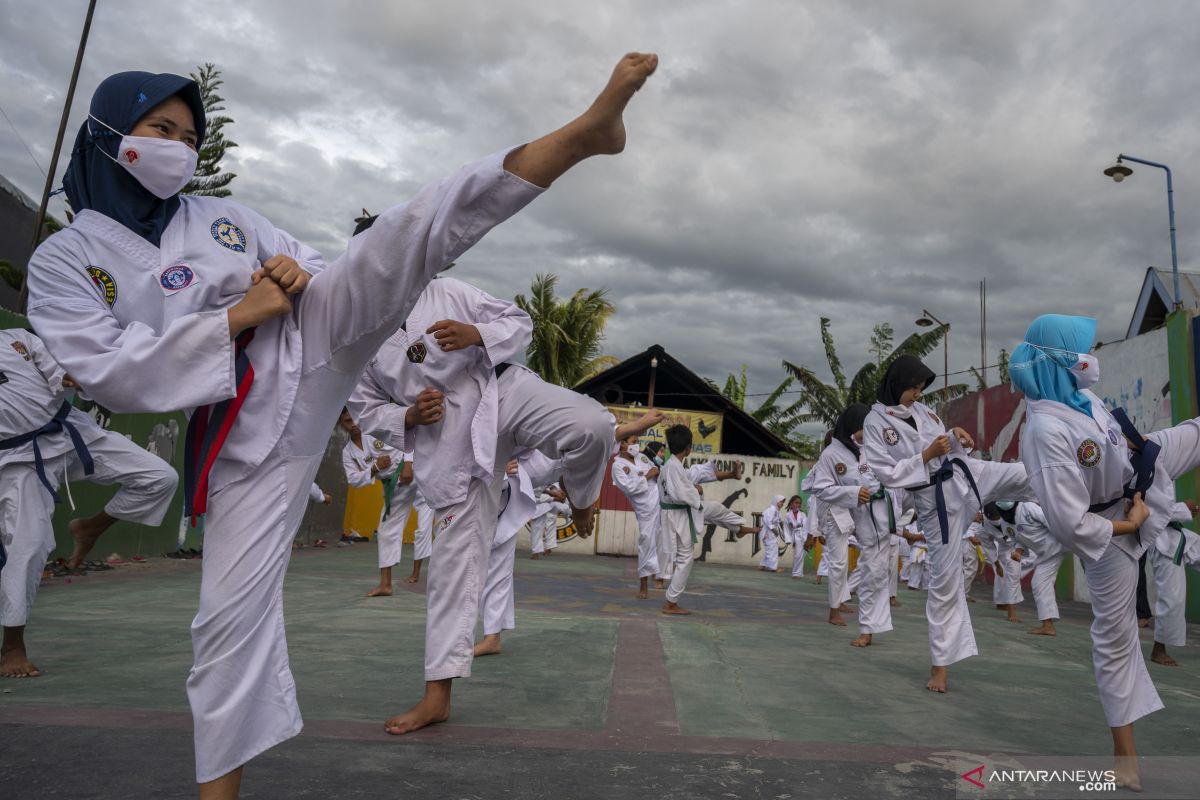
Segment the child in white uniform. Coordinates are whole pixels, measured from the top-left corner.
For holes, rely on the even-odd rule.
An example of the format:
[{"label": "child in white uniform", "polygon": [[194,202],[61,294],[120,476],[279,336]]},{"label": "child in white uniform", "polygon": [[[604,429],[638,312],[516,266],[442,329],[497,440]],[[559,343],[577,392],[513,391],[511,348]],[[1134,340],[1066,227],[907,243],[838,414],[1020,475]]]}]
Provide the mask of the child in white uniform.
[{"label": "child in white uniform", "polygon": [[393,594],[392,567],[400,562],[402,554],[403,536],[407,515],[401,520],[400,515],[393,513],[391,480],[401,465],[401,454],[383,441],[362,432],[348,410],[343,409],[338,424],[350,437],[343,449],[342,462],[347,483],[353,488],[366,488],[378,480],[384,483],[384,505],[375,532],[378,552],[379,584],[367,593],[368,597],[389,596]]},{"label": "child in white uniform", "polygon": [[[1002,517],[1002,512],[996,503],[990,503],[984,508],[985,520],[979,534],[983,551],[994,569],[993,600],[996,609],[1005,611],[1009,622],[1017,623],[1021,621],[1017,614],[1017,608],[1024,600],[1021,584],[1023,572],[1021,559],[1014,560],[1010,557],[1018,547],[1015,522]],[[1015,513],[1015,509],[1009,509],[1009,514]]]},{"label": "child in white uniform", "polygon": [[937,414],[917,400],[936,375],[915,357],[903,354],[890,364],[879,389],[879,397],[864,425],[866,459],[878,479],[889,488],[907,489],[916,508],[919,528],[926,535],[928,586],[926,606],[931,657],[931,676],[925,688],[938,694],[946,691],[948,666],[978,653],[962,583],[961,534],[984,503],[997,499],[1026,499],[1029,491],[1023,466],[970,459],[965,452],[974,446],[970,436],[959,427],[948,433]]},{"label": "child in white uniform", "polygon": [[807,526],[808,516],[802,506],[802,498],[798,495],[793,495],[790,499],[783,520],[785,541],[789,541],[793,546],[793,555],[792,578],[799,578],[804,576],[804,561],[811,546]]},{"label": "child in white uniform", "polygon": [[760,536],[763,553],[758,569],[762,571],[778,572],[779,547],[778,543],[782,528],[782,521],[780,513],[786,498],[782,495],[775,495],[770,504],[764,510],[761,516]]},{"label": "child in white uniform", "polygon": [[29,331],[0,329],[0,624],[3,628],[3,641],[0,645],[0,677],[38,677],[41,673],[28,658],[24,632],[47,558],[55,546],[52,516],[60,482],[83,479],[103,485],[120,485],[116,494],[97,515],[70,520],[69,527],[76,543],[67,564],[77,568],[102,534],[119,519],[154,526],[160,524],[173,497],[178,476],[171,466],[119,434],[101,429],[90,417],[72,407],[68,398],[77,385],[50,356],[40,339]]},{"label": "child in white uniform", "polygon": [[982,515],[977,515],[971,524],[963,534],[962,541],[962,552],[964,591],[968,603],[976,602],[970,594],[970,590],[979,569],[979,558],[977,549],[981,543],[980,535],[983,528]]},{"label": "child in white uniform", "polygon": [[[1016,527],[1017,545],[1010,557],[1023,568],[1032,555],[1034,560],[1031,582],[1040,625],[1027,631],[1030,635],[1056,636],[1055,620],[1060,619],[1055,592],[1055,583],[1064,555],[1064,549],[1050,532],[1044,515],[1038,503],[1028,501],[1015,504],[1012,519]],[[1006,502],[996,503],[1007,521]]]},{"label": "child in white uniform", "polygon": [[636,595],[637,599],[648,599],[649,577],[660,573],[658,558],[658,530],[659,520],[658,467],[652,463],[648,457],[637,449],[638,439],[637,435],[628,437],[620,442],[621,450],[613,461],[611,469],[613,483],[621,490],[633,508],[638,527],[637,551],[639,588]]},{"label": "child in white uniform", "polygon": [[[546,137],[475,163],[382,214],[372,230],[353,239],[345,256],[325,271],[322,258],[251,211],[225,198],[177,195],[192,174],[204,133],[204,107],[196,83],[177,76],[124,73],[102,82],[79,134],[64,183],[76,217],[71,226],[44,241],[29,262],[29,313],[57,360],[109,409],[129,412],[200,408],[189,431],[196,467],[188,504],[197,514],[206,510],[210,492],[199,612],[193,626],[195,665],[188,683],[195,724],[198,781],[210,797],[237,797],[244,762],[299,732],[302,726],[285,648],[281,589],[292,541],[330,429],[370,357],[401,324],[427,282],[584,157],[620,151],[624,147],[623,108],[658,64],[653,55],[628,54],[618,65],[606,89],[580,118]],[[444,709],[424,709],[421,725],[445,713]]]}]

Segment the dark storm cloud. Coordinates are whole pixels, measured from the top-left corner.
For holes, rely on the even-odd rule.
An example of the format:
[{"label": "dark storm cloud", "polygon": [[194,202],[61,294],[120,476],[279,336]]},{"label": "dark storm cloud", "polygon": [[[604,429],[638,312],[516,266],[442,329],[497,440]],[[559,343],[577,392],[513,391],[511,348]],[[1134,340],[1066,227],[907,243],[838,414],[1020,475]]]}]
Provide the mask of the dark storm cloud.
[{"label": "dark storm cloud", "polygon": [[[1163,175],[1144,167],[1118,188],[1099,173],[1120,150],[1175,165],[1183,267],[1200,251],[1193,229],[1197,153],[1198,27],[1187,3],[1146,4],[1135,18],[1124,3],[666,3],[300,2],[155,4],[106,0],[97,14],[68,142],[96,83],[110,72],[134,67],[185,72],[208,60],[222,68],[235,148],[228,157],[236,197],[330,256],[338,254],[361,207],[377,211],[465,161],[554,128],[587,106],[621,52],[654,48],[663,65],[629,110],[630,148],[620,158],[589,161],[461,261],[457,275],[503,297],[525,290],[535,272],[557,272],[564,295],[582,287],[606,286],[618,309],[609,326],[608,351],[622,358],[657,341],[694,369],[718,381],[748,363],[752,392],[767,392],[782,378],[781,359],[823,368],[817,318],[830,315],[846,369],[862,363],[872,325],[890,321],[905,336],[924,307],[952,324],[952,370],[979,363],[978,284],[985,277],[989,288],[989,358],[1017,341],[1033,315],[1051,310],[1098,315],[1103,340],[1122,336],[1146,265],[1169,266]],[[8,2],[0,3],[0,103],[46,165],[85,2]],[[0,172],[36,197],[43,179],[9,129],[0,130]]]}]

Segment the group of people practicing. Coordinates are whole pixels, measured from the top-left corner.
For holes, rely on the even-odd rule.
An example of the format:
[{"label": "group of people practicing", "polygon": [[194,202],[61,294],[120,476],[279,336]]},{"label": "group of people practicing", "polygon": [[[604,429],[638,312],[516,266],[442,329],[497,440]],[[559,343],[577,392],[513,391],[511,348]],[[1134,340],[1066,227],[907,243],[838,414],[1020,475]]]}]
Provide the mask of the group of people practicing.
[{"label": "group of people practicing", "polygon": [[[102,511],[70,521],[77,564],[116,519],[159,524],[178,482],[170,466],[73,409],[66,393],[75,390],[117,413],[186,411],[184,514],[206,519],[198,610],[191,626],[194,662],[185,686],[194,721],[196,776],[201,798],[236,798],[245,763],[302,730],[284,632],[282,588],[293,544],[330,432],[339,420],[350,436],[345,463],[350,482],[394,481],[380,531],[380,581],[373,594],[388,594],[410,506],[419,514],[416,562],[429,558],[423,698],[383,724],[387,733],[404,734],[449,718],[453,680],[470,676],[474,655],[498,651],[500,632],[513,626],[512,572],[517,530],[535,517],[566,512],[581,538],[589,536],[607,464],[637,515],[639,596],[647,597],[651,578],[666,590],[662,612],[680,616],[700,524],[716,524],[742,536],[762,532],[699,490],[704,482],[735,476],[703,463],[685,467],[692,443],[688,427],[668,427],[663,445],[637,450],[637,436],[663,420],[654,412],[622,426],[596,400],[546,382],[514,360],[530,342],[532,323],[516,306],[442,273],[491,230],[530,203],[581,160],[625,149],[624,108],[658,65],[653,54],[629,53],[618,62],[606,86],[582,114],[555,132],[468,164],[399,205],[360,220],[344,254],[331,263],[257,213],[226,198],[182,195],[207,132],[203,101],[195,82],[172,74],[121,72],[100,83],[75,142],[63,182],[75,219],[36,248],[28,269],[28,317],[35,332],[0,331],[0,605],[4,674],[35,674],[22,635],[45,557],[54,546],[50,517],[61,486],[80,479],[121,486]],[[1196,420],[1143,436],[1086,389],[1096,374],[1093,320],[1048,315],[1035,321],[1011,361],[1012,380],[1029,401],[1019,464],[973,459],[970,434],[950,429],[919,398],[935,375],[914,357],[890,362],[876,405],[847,407],[806,484],[818,516],[801,525],[800,510],[776,498],[764,520],[770,537],[820,531],[830,565],[830,622],[849,596],[841,563],[851,527],[858,542],[859,647],[890,630],[891,582],[899,539],[922,531],[933,692],[946,692],[949,666],[977,653],[964,587],[962,536],[982,510],[1018,530],[1008,556],[1026,545],[1044,559],[1053,544],[1083,560],[1095,618],[1092,634],[1096,678],[1124,785],[1139,784],[1132,723],[1162,706],[1140,652],[1133,605],[1138,559],[1147,549],[1163,554],[1164,572],[1196,554],[1195,538],[1168,525],[1190,519],[1171,482],[1200,461],[1200,425]],[[486,640],[473,642],[480,616]]]}]

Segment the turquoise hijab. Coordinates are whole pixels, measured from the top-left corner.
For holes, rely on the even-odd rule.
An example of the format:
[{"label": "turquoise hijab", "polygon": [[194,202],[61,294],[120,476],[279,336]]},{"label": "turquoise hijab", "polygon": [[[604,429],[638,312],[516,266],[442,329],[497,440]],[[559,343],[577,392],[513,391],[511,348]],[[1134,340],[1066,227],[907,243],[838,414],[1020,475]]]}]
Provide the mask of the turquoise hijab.
[{"label": "turquoise hijab", "polygon": [[1025,339],[1014,351],[1009,364],[1010,377],[1013,384],[1029,398],[1036,400],[1046,399],[1063,403],[1089,416],[1092,412],[1091,402],[1078,388],[1075,378],[1068,369],[1079,361],[1077,354],[1089,352],[1095,341],[1097,323],[1094,318],[1049,314],[1036,318],[1026,332]]}]

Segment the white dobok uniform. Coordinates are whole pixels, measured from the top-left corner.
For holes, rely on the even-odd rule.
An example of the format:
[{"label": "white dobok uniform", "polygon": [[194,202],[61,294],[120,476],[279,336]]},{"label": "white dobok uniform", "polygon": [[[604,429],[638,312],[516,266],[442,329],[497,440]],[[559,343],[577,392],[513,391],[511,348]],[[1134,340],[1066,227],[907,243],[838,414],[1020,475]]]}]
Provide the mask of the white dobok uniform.
[{"label": "white dobok uniform", "polygon": [[[431,556],[433,544],[433,509],[424,500],[414,468],[412,482],[405,484],[397,483],[392,498],[392,514],[400,518],[402,530],[412,512],[416,513],[417,524],[414,533],[414,543],[413,555],[414,561],[421,561]],[[413,464],[414,452],[400,453],[405,463]]]},{"label": "white dobok uniform", "polygon": [[979,560],[977,547],[971,540],[972,536],[982,542],[982,535],[983,523],[973,521],[962,536],[962,559],[964,586],[964,592],[969,595],[971,586],[977,574],[979,567]]},{"label": "white dobok uniform", "polygon": [[763,555],[760,561],[760,567],[770,571],[777,571],[779,558],[779,539],[782,528],[782,521],[777,501],[772,503],[762,511],[760,527],[760,539],[763,550]]},{"label": "white dobok uniform", "polygon": [[[951,454],[923,463],[922,452],[937,436],[948,433],[940,418],[923,404],[888,406],[876,402],[864,423],[864,449],[867,461],[878,479],[888,488],[908,490],[917,513],[917,524],[926,536],[928,593],[926,605],[932,666],[948,666],[978,653],[962,582],[961,536],[983,504],[1000,499],[1030,499],[1024,466],[970,459],[955,436],[950,435]],[[948,471],[942,482],[947,525],[940,524],[933,479],[940,471]],[[981,496],[976,499],[960,466],[970,470]]]},{"label": "white dobok uniform", "polygon": [[518,475],[506,475],[501,500],[501,509],[489,558],[487,577],[480,601],[480,617],[485,635],[491,635],[515,628],[514,574],[517,533],[539,510],[532,481],[542,482],[552,480],[561,475],[562,462],[548,458],[538,451],[529,451],[518,459]]},{"label": "white dobok uniform", "polygon": [[[70,391],[62,386],[64,370],[52,359],[39,337],[21,329],[0,330],[0,545],[8,560],[0,571],[0,627],[25,626],[38,589],[47,558],[56,546],[52,522],[55,500],[53,493],[63,480],[86,480],[104,485],[120,485],[119,490],[103,509],[109,516],[150,526],[159,526],[172,499],[178,480],[176,471],[163,460],[141,448],[122,435],[102,429],[91,418],[73,407],[63,413]],[[84,465],[67,429],[46,425],[56,418],[75,430],[93,463],[93,473],[85,475]],[[36,446],[41,455],[41,470],[49,486],[40,479],[34,441],[17,444],[11,440],[44,428],[54,427],[37,437]]]},{"label": "white dobok uniform", "polygon": [[638,556],[638,577],[643,579],[660,573],[658,557],[659,497],[657,480],[646,476],[655,465],[644,454],[637,452],[630,459],[619,455],[614,459],[611,470],[613,482],[627,498],[633,507],[638,526],[637,552]]},{"label": "white dobok uniform", "polygon": [[309,500],[313,503],[324,503],[324,493],[320,486],[315,481],[311,485],[309,492]]},{"label": "white dobok uniform", "polygon": [[[1124,519],[1123,492],[1135,475],[1121,427],[1093,392],[1082,390],[1091,403],[1090,416],[1055,400],[1027,400],[1027,420],[1021,435],[1021,454],[1050,531],[1064,548],[1078,556],[1083,563],[1094,615],[1091,629],[1094,669],[1101,702],[1110,728],[1126,725],[1163,707],[1141,653],[1135,608],[1138,560],[1175,514],[1173,491],[1148,492],[1145,499],[1151,515],[1138,534],[1113,536],[1113,521]],[[1155,470],[1157,480],[1170,480],[1195,467],[1200,455],[1200,421],[1192,420],[1145,436],[1161,446]]]},{"label": "white dobok uniform", "polygon": [[793,545],[793,554],[792,577],[803,577],[804,560],[808,552],[804,548],[808,535],[808,516],[804,510],[795,511],[788,507],[783,514],[783,523],[784,539]]},{"label": "white dobok uniform", "polygon": [[[564,483],[569,496],[583,508],[597,501],[614,438],[613,416],[592,398],[545,382],[523,366],[508,363],[530,343],[532,320],[518,307],[453,278],[442,277],[428,284],[400,330],[386,341],[368,367],[350,399],[349,408],[364,429],[396,447],[415,452],[414,471],[425,500],[435,509],[436,536],[428,582],[425,675],[427,681],[469,677],[473,658],[473,634],[495,531],[506,463],[517,450],[537,449],[552,459],[562,458]],[[444,393],[445,415],[438,423],[405,430],[405,411],[428,386]],[[445,352],[428,329],[438,320],[454,320],[475,326],[484,344]]]},{"label": "white dobok uniform", "polygon": [[534,516],[529,523],[531,542],[531,553],[538,555],[556,549],[558,545],[557,536],[559,515],[570,519],[571,510],[568,503],[556,500],[548,491],[549,486],[543,486],[534,490],[537,505]]},{"label": "white dobok uniform", "polygon": [[[884,490],[861,454],[855,454],[842,442],[835,439],[825,448],[812,471],[812,490],[823,503],[846,510],[853,516],[859,555],[854,572],[860,576],[857,588],[860,603],[858,617],[861,634],[875,634],[893,630],[889,598],[892,567],[887,563],[892,554],[891,541],[901,513],[901,493]],[[862,488],[867,489],[872,498],[866,503],[859,503],[859,495]],[[833,605],[833,579],[831,575],[831,608],[838,607]]]},{"label": "white dobok uniform", "polygon": [[32,256],[29,272],[29,316],[57,360],[99,402],[116,412],[156,412],[205,406],[234,398],[242,381],[226,312],[249,290],[251,273],[275,254],[289,254],[314,276],[288,315],[262,322],[245,348],[255,378],[211,472],[199,610],[191,628],[195,663],[187,684],[194,720],[198,782],[213,781],[302,730],[287,654],[282,607],[282,584],[309,488],[339,414],[368,361],[406,317],[424,286],[493,228],[536,198],[543,190],[503,170],[504,151],[468,165],[419,191],[410,201],[382,212],[371,228],[350,239],[346,253],[325,270],[322,256],[277,228],[260,215],[226,198],[182,195],[158,248],[104,214],[83,209],[68,228],[48,238]]},{"label": "white dobok uniform", "polygon": [[[1154,641],[1163,645],[1186,646],[1186,622],[1185,613],[1187,586],[1185,567],[1200,569],[1200,536],[1184,527],[1170,527],[1156,538],[1154,547],[1149,550],[1149,560],[1153,569],[1157,592],[1154,608]],[[1175,523],[1191,522],[1191,513],[1184,504],[1180,504],[1180,512]]]},{"label": "white dobok uniform", "polygon": [[[694,519],[698,534],[704,533],[701,528],[708,525],[715,525],[737,533],[745,523],[745,519],[716,500],[705,500],[702,494],[697,492],[701,499],[701,509]],[[674,537],[663,532],[661,514],[657,537],[658,579],[670,580],[673,574],[676,562],[675,543]],[[686,468],[687,479],[694,485],[709,483],[717,481],[715,466],[710,462],[701,462]]]},{"label": "white dobok uniform", "polygon": [[986,519],[979,534],[982,547],[986,557],[995,570],[998,563],[1004,575],[995,574],[993,586],[993,601],[995,605],[1021,604],[1024,598],[1021,586],[1021,581],[1024,573],[1031,569],[1037,554],[1027,552],[1020,562],[1011,560],[1011,555],[1018,544],[1015,523],[1010,523],[1002,519],[994,520]]},{"label": "white dobok uniform", "polygon": [[[402,454],[382,441],[365,433],[360,433],[362,447],[357,446],[351,437],[343,448],[342,457],[343,467],[348,484],[354,488],[365,488],[380,480],[391,477],[401,468]],[[399,564],[402,556],[403,536],[407,515],[401,519],[399,514],[392,513],[394,506],[386,498],[375,533],[378,551],[378,565],[381,570]],[[385,456],[389,459],[390,465],[373,473],[378,461]]]},{"label": "white dobok uniform", "polygon": [[685,506],[681,508],[661,508],[660,535],[668,537],[671,543],[672,559],[672,570],[671,580],[666,592],[666,600],[675,603],[685,591],[692,564],[693,554],[704,510],[704,503],[691,477],[678,457],[671,455],[660,469],[659,486],[662,505]]},{"label": "white dobok uniform", "polygon": [[[1044,513],[1037,503],[1028,501],[1017,504],[1015,517],[1017,542],[1027,555],[1021,561],[1023,571],[1029,556],[1035,554],[1031,586],[1035,601],[1039,620],[1060,619],[1055,590],[1055,582],[1065,553],[1058,541],[1049,530]],[[1007,570],[1009,562],[1004,562]]]},{"label": "white dobok uniform", "polygon": [[[821,516],[820,531],[825,540],[822,549],[822,555],[817,574],[828,577],[829,607],[834,610],[850,599],[848,559],[849,536],[855,531],[855,520],[847,506],[833,503],[822,497],[815,487],[819,479],[825,486],[829,480],[825,473],[834,474],[839,456],[843,461],[850,457],[844,445],[835,440],[823,450],[816,464],[805,477],[802,483],[802,490],[813,494],[821,503]],[[836,445],[841,449],[831,450]],[[820,468],[823,461],[826,467]],[[848,455],[839,455],[844,452]]]}]

